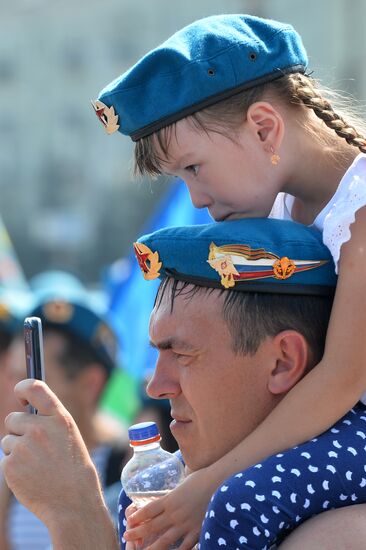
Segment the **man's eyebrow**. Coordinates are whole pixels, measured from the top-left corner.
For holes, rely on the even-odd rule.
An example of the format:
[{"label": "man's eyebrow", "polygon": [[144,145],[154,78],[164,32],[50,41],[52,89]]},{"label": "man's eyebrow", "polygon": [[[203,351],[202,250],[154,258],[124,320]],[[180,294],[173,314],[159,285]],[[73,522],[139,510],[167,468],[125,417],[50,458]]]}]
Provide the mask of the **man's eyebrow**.
[{"label": "man's eyebrow", "polygon": [[175,338],[169,338],[156,343],[150,341],[150,346],[155,349],[161,350],[178,349],[182,351],[192,351],[194,350],[193,346],[192,346],[183,340],[182,340]]}]

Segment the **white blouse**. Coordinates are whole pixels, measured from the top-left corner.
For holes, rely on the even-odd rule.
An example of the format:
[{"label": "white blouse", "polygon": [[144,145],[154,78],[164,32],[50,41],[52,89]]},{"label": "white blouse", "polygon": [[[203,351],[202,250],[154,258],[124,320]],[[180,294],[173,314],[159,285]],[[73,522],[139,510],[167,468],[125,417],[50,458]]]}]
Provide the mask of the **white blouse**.
[{"label": "white blouse", "polygon": [[[354,161],[341,180],[335,193],[329,202],[317,216],[311,225],[323,233],[323,241],[332,254],[337,272],[341,246],[351,238],[350,226],[355,220],[355,214],[362,207],[366,205],[366,154],[359,154]],[[292,219],[291,212],[294,200],[293,196],[281,192],[277,197],[269,217],[284,219]]]},{"label": "white blouse", "polygon": [[[366,205],[366,154],[359,154],[342,178],[335,193],[329,202],[317,216],[311,226],[322,232],[324,243],[330,251],[334,260],[336,273],[338,273],[338,265],[340,254],[341,245],[351,238],[350,226],[355,220],[355,214],[362,207]],[[276,199],[269,217],[292,220],[291,213],[294,200],[293,196],[281,192]],[[360,400],[366,405],[366,393],[364,393]]]}]

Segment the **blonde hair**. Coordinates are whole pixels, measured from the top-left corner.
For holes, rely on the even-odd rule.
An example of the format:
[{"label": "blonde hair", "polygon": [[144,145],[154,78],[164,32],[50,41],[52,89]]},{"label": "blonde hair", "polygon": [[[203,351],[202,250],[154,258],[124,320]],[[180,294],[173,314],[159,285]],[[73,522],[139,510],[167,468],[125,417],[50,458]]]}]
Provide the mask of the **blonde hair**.
[{"label": "blonde hair", "polygon": [[[325,87],[309,76],[299,73],[294,73],[237,94],[195,113],[187,118],[195,127],[206,132],[212,131],[221,133],[230,137],[231,132],[235,132],[251,104],[262,99],[264,96],[277,98],[293,108],[302,109],[302,124],[305,130],[311,133],[322,145],[326,144],[332,146],[338,154],[342,149],[342,140],[366,154],[366,126],[356,109],[352,105],[350,99]],[[136,142],[134,151],[135,161],[135,174],[157,176],[163,172],[162,167],[164,160],[169,158],[169,145],[175,131],[174,123]],[[309,116],[303,111],[309,109],[315,114],[317,118]]]}]

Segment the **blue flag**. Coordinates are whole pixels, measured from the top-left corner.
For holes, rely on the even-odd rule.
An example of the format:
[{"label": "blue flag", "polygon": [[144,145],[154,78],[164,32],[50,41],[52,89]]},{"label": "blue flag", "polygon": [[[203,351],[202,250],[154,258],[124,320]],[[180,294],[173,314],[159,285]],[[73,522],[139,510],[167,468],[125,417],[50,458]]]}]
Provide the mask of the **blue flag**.
[{"label": "blue flag", "polygon": [[[128,278],[118,284],[109,281],[110,308],[114,316],[118,321],[118,326],[122,356],[123,368],[136,377],[140,379],[154,369],[157,353],[149,344],[148,327],[150,314],[152,310],[157,289],[159,285],[159,280],[145,281],[142,275],[133,252],[128,259],[130,270]],[[198,210],[193,207],[187,188],[182,181],[175,181],[167,193],[163,198],[148,223],[142,228],[141,235],[152,232],[163,227],[200,224],[213,222],[206,209]]]}]

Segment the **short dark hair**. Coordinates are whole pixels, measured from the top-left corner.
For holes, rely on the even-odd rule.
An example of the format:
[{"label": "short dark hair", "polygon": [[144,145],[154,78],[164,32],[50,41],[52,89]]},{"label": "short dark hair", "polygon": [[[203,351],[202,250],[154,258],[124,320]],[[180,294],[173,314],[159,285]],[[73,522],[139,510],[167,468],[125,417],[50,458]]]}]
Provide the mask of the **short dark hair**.
[{"label": "short dark hair", "polygon": [[100,367],[106,374],[106,381],[109,376],[109,373],[99,358],[93,347],[73,333],[55,324],[43,322],[43,333],[46,337],[47,334],[59,334],[64,340],[64,345],[62,350],[57,359],[62,367],[68,379],[73,379],[83,370],[91,364],[98,364]]},{"label": "short dark hair", "polygon": [[312,353],[314,365],[318,363],[323,355],[326,335],[333,299],[328,296],[311,296],[264,293],[249,293],[230,290],[223,290],[197,286],[168,277],[162,281],[157,293],[155,304],[158,308],[165,293],[170,291],[171,307],[173,311],[175,297],[183,295],[190,299],[197,293],[218,293],[223,296],[222,315],[228,326],[232,337],[233,349],[235,353],[245,355],[254,355],[263,341],[268,336],[274,336],[284,330],[295,330],[304,336]]}]

